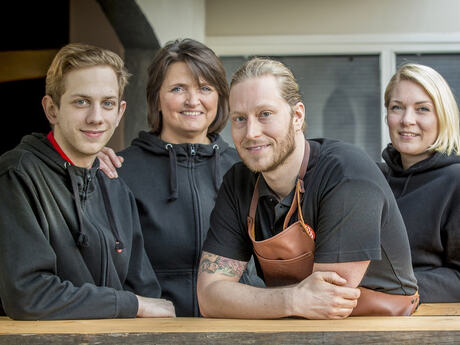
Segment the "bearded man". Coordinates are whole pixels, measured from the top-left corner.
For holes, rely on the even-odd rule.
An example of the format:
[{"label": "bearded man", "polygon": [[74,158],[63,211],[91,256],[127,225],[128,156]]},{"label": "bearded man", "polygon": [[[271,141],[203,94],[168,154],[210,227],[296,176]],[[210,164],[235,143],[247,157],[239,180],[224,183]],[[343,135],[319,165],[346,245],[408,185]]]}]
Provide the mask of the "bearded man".
[{"label": "bearded man", "polygon": [[[210,228],[203,249],[198,280],[198,296],[201,313],[207,317],[256,318],[277,318],[293,316],[315,319],[336,319],[354,315],[411,315],[418,304],[417,284],[412,269],[409,245],[403,221],[390,188],[374,162],[362,151],[353,145],[334,140],[324,139],[306,140],[304,134],[305,107],[300,96],[298,84],[290,70],[280,62],[268,59],[254,58],[243,65],[233,76],[230,94],[230,114],[234,144],[243,162],[235,164],[225,176],[211,217]],[[252,254],[256,257],[258,273],[264,280],[268,288],[258,288],[237,283]]]}]

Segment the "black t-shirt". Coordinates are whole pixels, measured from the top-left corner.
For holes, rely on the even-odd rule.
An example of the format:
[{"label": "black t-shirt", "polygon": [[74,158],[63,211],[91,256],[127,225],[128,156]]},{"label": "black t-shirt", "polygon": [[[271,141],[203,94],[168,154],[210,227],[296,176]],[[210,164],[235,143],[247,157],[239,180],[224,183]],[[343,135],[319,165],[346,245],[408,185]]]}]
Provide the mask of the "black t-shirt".
[{"label": "black t-shirt", "polygon": [[[364,152],[353,145],[338,141],[326,139],[309,140],[311,149],[309,164],[304,180],[306,191],[302,201],[302,209],[305,222],[312,227],[316,234],[315,263],[333,263],[372,260],[360,286],[389,293],[412,295],[417,288],[412,268],[409,244],[404,224],[393,195],[385,179],[373,161]],[[247,216],[257,176],[241,163],[236,163],[225,176],[217,198],[216,204],[211,216],[210,227],[203,250],[222,256],[247,262],[254,251],[247,230]],[[279,203],[261,176],[259,187],[260,196],[255,219],[256,240],[261,240],[269,238],[281,231],[285,213],[292,197],[292,193]],[[297,220],[293,217],[291,223]]]}]

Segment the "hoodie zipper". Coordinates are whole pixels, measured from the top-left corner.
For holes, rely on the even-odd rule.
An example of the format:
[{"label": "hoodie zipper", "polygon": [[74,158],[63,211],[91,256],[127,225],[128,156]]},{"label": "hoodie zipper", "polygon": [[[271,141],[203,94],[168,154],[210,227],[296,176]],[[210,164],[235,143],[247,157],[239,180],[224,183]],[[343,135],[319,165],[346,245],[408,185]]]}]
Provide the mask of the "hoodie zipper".
[{"label": "hoodie zipper", "polygon": [[82,193],[82,202],[85,202],[87,199],[88,192],[90,183],[91,183],[92,179],[90,174],[89,173],[85,175],[83,188]]},{"label": "hoodie zipper", "polygon": [[[190,144],[190,154],[189,165],[190,169],[188,169],[189,173],[189,177],[191,189],[193,192],[192,199],[196,207],[195,230],[195,244],[196,242],[195,251],[195,256],[193,270],[194,277],[192,286],[194,291],[196,291],[196,273],[194,269],[199,263],[201,252],[199,249],[202,245],[201,236],[202,229],[201,214],[201,205],[198,188],[196,182],[194,165],[195,167],[196,148],[195,144]],[[194,314],[197,310],[197,306],[194,300],[193,307]]]}]

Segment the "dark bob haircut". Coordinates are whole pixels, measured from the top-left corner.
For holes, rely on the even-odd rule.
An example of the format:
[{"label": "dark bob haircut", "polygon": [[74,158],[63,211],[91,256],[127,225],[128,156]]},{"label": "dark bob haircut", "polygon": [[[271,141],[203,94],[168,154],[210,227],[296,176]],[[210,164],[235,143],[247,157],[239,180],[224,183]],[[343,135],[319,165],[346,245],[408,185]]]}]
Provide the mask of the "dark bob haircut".
[{"label": "dark bob haircut", "polygon": [[163,48],[158,51],[148,69],[148,83],[146,88],[148,108],[148,122],[151,129],[154,134],[160,134],[162,130],[162,115],[159,110],[160,106],[159,93],[168,69],[170,65],[176,62],[184,62],[190,69],[197,82],[202,78],[217,90],[218,94],[218,108],[216,117],[209,127],[207,134],[219,133],[225,126],[227,122],[229,114],[229,107],[228,102],[229,90],[223,66],[220,60],[211,49],[199,42],[191,39],[180,39],[168,42]]}]

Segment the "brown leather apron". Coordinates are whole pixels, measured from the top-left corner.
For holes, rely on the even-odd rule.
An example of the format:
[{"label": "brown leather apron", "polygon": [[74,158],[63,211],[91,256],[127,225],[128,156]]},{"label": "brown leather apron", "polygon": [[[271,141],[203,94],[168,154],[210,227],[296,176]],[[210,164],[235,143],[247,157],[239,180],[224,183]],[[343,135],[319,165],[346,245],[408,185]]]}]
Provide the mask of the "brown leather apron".
[{"label": "brown leather apron", "polygon": [[[270,287],[277,286],[284,286],[297,283],[309,276],[312,272],[314,260],[315,242],[314,243],[315,234],[314,230],[304,222],[301,207],[302,196],[305,192],[303,180],[307,169],[310,151],[309,143],[305,140],[305,150],[302,163],[296,183],[295,194],[288,213],[285,218],[282,231],[276,235],[265,240],[255,241],[255,226],[254,222],[259,196],[259,176],[256,182],[250,206],[249,215],[247,219],[249,236],[253,244],[254,251],[263,272],[266,285]],[[411,296],[389,294],[360,287],[361,295],[351,315],[356,316],[394,316],[411,315],[416,309],[419,303],[419,297],[418,293]],[[297,211],[299,220],[287,227],[292,216]]]},{"label": "brown leather apron", "polygon": [[[262,269],[264,276],[264,280],[267,286],[283,286],[299,282],[312,273],[315,244],[314,240],[315,234],[312,228],[304,222],[300,204],[304,189],[303,179],[307,169],[309,157],[310,149],[308,141],[305,141],[305,153],[297,180],[294,197],[289,210],[285,218],[282,231],[274,236],[262,241],[255,241],[255,231],[254,222],[259,196],[259,176],[256,182],[250,208],[248,219],[247,218],[249,236],[252,240],[254,251]],[[287,226],[291,218],[296,210],[298,214],[299,220],[291,225]]]}]

